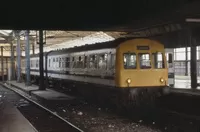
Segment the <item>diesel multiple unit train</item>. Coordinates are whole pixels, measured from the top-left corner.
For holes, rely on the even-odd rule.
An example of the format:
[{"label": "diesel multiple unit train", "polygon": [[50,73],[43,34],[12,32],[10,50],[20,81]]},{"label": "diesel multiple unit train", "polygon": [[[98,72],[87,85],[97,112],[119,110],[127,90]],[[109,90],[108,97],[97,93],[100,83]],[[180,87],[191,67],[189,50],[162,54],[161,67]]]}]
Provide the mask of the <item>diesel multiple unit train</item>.
[{"label": "diesel multiple unit train", "polygon": [[[70,84],[74,84],[79,87],[70,87],[73,91],[73,88],[84,94],[90,92],[90,94],[95,96],[99,94],[101,98],[106,100],[110,98],[114,98],[119,101],[119,104],[122,105],[132,102],[132,103],[147,97],[149,101],[151,99],[164,94],[167,93],[168,87],[168,74],[167,61],[166,61],[164,45],[154,40],[148,39],[125,39],[122,38],[107,42],[86,45],[66,49],[51,51],[44,54],[44,75],[47,80],[52,82],[55,88],[62,85],[67,88]],[[31,78],[39,81],[39,54],[31,55],[30,64]],[[22,62],[22,74],[25,75],[25,59]]]}]

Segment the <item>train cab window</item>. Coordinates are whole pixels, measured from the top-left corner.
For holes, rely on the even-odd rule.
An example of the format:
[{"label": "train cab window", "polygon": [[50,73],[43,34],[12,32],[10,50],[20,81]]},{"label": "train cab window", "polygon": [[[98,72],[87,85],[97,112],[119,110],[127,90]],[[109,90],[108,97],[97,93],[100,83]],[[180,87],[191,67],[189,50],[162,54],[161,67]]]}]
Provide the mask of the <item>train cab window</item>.
[{"label": "train cab window", "polygon": [[139,53],[139,57],[140,67],[142,69],[150,69],[151,67],[151,63],[150,54],[148,53]]},{"label": "train cab window", "polygon": [[165,68],[164,62],[164,58],[163,53],[159,52],[155,53],[153,53],[154,62],[154,66],[156,69],[160,69]]},{"label": "train cab window", "polygon": [[53,62],[55,62],[55,58],[53,58]]},{"label": "train cab window", "polygon": [[134,53],[124,53],[124,68],[127,69],[136,69],[137,62],[136,64],[137,61],[136,56],[136,54]]},{"label": "train cab window", "polygon": [[106,69],[107,67],[107,59],[108,55],[106,54],[102,54],[104,55],[99,55],[99,61],[98,65],[99,69]]}]

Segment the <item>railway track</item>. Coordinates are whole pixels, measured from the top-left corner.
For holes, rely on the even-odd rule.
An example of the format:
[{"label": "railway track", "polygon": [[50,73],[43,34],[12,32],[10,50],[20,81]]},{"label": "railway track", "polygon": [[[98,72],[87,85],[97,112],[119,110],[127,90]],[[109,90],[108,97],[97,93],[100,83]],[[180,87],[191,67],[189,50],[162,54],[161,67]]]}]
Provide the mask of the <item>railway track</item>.
[{"label": "railway track", "polygon": [[12,88],[11,86],[7,85],[5,86],[4,84],[0,83],[0,85],[7,89],[11,90],[20,96],[25,100],[27,100],[24,102],[30,102],[26,105],[20,105],[20,103],[18,108],[23,115],[34,125],[38,131],[47,132],[64,132],[68,131],[73,132],[83,132],[85,131],[81,129],[67,120],[58,115],[57,113],[43,106],[35,101],[29,97],[20,92],[20,90]]}]

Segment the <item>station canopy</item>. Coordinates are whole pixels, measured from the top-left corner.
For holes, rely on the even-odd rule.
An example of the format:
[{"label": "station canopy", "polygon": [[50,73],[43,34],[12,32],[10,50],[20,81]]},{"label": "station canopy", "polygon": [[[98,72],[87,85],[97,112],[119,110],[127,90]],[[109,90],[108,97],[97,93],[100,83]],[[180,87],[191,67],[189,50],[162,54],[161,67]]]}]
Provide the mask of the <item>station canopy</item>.
[{"label": "station canopy", "polygon": [[[44,31],[44,41],[46,42],[44,45],[43,51],[46,52],[53,50],[57,50],[65,48],[68,48],[76,46],[80,46],[86,44],[93,44],[99,42],[103,42],[113,40],[120,37],[127,33],[123,32],[112,32],[92,31],[64,31],[58,30],[56,31]],[[0,45],[4,47],[4,54],[5,56],[7,51],[8,56],[11,49],[10,48],[10,44],[13,43],[14,47],[16,47],[17,41],[16,35],[16,31],[14,30],[0,30]],[[33,52],[33,47],[35,50],[35,54],[39,53],[39,45],[37,44],[38,36],[35,30],[30,30],[29,33],[30,53],[31,55]],[[20,33],[20,42],[22,54],[23,57],[25,55],[25,51],[26,41],[25,34],[25,30],[21,30]],[[13,49],[16,50],[16,49],[17,48]]]}]

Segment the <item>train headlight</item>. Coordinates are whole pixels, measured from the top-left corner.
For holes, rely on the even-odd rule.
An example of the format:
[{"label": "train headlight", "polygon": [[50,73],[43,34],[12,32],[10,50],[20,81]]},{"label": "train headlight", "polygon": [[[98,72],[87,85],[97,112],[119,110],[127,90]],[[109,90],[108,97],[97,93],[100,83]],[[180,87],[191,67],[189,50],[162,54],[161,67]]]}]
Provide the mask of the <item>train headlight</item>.
[{"label": "train headlight", "polygon": [[129,84],[131,83],[131,79],[129,77],[127,80],[128,85]]},{"label": "train headlight", "polygon": [[162,78],[160,78],[160,82],[163,83],[164,81],[164,79]]}]

